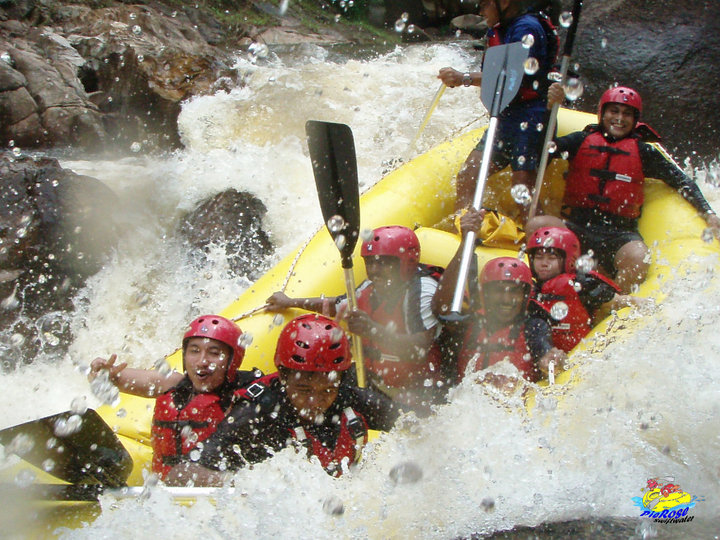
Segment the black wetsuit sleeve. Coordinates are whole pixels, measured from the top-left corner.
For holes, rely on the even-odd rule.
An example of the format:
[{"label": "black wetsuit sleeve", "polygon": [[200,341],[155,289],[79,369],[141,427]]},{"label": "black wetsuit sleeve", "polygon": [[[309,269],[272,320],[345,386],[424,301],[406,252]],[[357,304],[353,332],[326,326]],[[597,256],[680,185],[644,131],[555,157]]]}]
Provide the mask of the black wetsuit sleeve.
[{"label": "black wetsuit sleeve", "polygon": [[533,360],[536,362],[553,348],[552,337],[552,330],[549,323],[543,318],[535,317],[527,319],[525,325],[525,337],[527,345]]},{"label": "black wetsuit sleeve", "polygon": [[243,401],[235,404],[226,417],[218,426],[215,432],[204,442],[200,458],[198,463],[204,467],[214,470],[236,470],[242,467],[247,463],[243,456],[249,450],[245,447],[253,438],[252,432],[258,419],[253,407],[249,401]]},{"label": "black wetsuit sleeve", "polygon": [[665,158],[661,152],[653,146],[644,142],[639,142],[639,149],[644,175],[647,177],[660,179],[668,185],[679,192],[689,203],[701,213],[705,213],[712,210],[697,184],[679,168],[676,164]]},{"label": "black wetsuit sleeve", "polygon": [[591,314],[602,305],[612,300],[617,292],[610,284],[596,277],[589,274],[578,274],[574,280],[581,285],[581,289],[578,294],[579,297],[586,310]]},{"label": "black wetsuit sleeve", "polygon": [[356,384],[356,380],[353,368],[343,380],[341,390],[348,406],[361,414],[365,419],[370,429],[384,431],[389,431],[393,427],[395,422],[402,412],[395,403],[386,395],[370,388],[359,388]]}]

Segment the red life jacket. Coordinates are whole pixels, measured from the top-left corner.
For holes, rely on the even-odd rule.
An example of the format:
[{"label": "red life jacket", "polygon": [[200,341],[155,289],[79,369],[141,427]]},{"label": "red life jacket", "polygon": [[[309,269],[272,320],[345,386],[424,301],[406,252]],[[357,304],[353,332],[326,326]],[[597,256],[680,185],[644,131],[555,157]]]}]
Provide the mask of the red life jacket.
[{"label": "red life jacket", "polygon": [[[547,72],[549,72],[556,61],[558,56],[560,46],[559,35],[555,26],[549,17],[543,12],[532,12],[528,14],[536,17],[541,24],[547,37],[547,49],[546,54],[548,70],[539,69],[538,72],[539,76],[535,77],[524,76],[521,86],[518,93],[518,98],[521,102],[534,100],[545,96],[550,83],[547,79]],[[491,47],[505,44],[504,33],[504,29],[501,23],[497,23],[488,34],[487,47]],[[537,88],[533,88],[535,80],[538,83]]]},{"label": "red life jacket", "polygon": [[[567,315],[560,320],[553,319],[552,330],[552,337],[554,346],[566,352],[572,350],[589,332],[592,328],[592,314],[588,312],[574,286],[575,274],[563,273],[545,282],[535,296],[534,300],[546,310],[552,314],[552,307],[559,302],[564,302],[568,309]],[[591,275],[610,285],[619,292],[619,289],[615,283],[598,272],[592,271]]]},{"label": "red life jacket", "polygon": [[[522,373],[524,378],[532,382],[537,380],[538,374],[525,339],[525,326],[524,321],[518,324],[512,324],[501,329],[488,336],[485,324],[471,323],[466,333],[458,358],[458,382],[463,379],[469,364],[474,363],[472,371],[480,371],[501,361],[508,360]],[[480,318],[483,322],[485,318],[480,314]]]},{"label": "red life jacket", "polygon": [[345,459],[348,464],[357,463],[360,459],[362,450],[368,439],[368,427],[363,417],[355,412],[352,408],[348,407],[342,412],[340,432],[334,448],[330,449],[321,443],[311,432],[302,427],[297,427],[291,430],[295,439],[306,446],[311,454],[317,457],[327,472],[336,477],[342,475],[342,463]]},{"label": "red life jacket", "polygon": [[593,126],[591,133],[585,138],[576,155],[571,162],[566,178],[564,205],[573,208],[589,208],[631,219],[639,218],[644,199],[643,186],[644,178],[637,137],[630,136],[618,141],[610,142],[605,139],[599,128]]},{"label": "red life jacket", "polygon": [[155,406],[151,432],[151,442],[153,450],[152,470],[164,478],[173,466],[185,460],[184,457],[215,432],[218,424],[225,416],[225,411],[219,406],[220,395],[209,393],[195,395],[182,410],[177,408],[173,399],[174,388],[157,398]]},{"label": "red life jacket", "polygon": [[[328,449],[311,431],[300,426],[293,428],[289,428],[291,435],[299,442],[307,447],[309,454],[317,456],[320,462],[327,472],[335,476],[342,474],[341,464],[344,458],[348,459],[348,464],[359,461],[362,449],[368,440],[368,427],[364,417],[351,408],[345,408],[341,417],[340,433],[333,449]],[[238,395],[244,399],[253,400],[257,398],[279,377],[279,373],[273,373],[258,379],[252,384],[238,391]]]},{"label": "red life jacket", "polygon": [[[403,388],[423,385],[425,380],[437,380],[440,376],[440,351],[436,344],[432,345],[423,361],[414,361],[400,357],[385,350],[379,345],[370,339],[363,338],[363,350],[366,369],[382,380],[382,384],[391,388]],[[358,292],[357,301],[358,308],[368,314],[373,321],[384,326],[392,325],[399,334],[408,333],[408,327],[405,319],[404,306],[408,294],[407,290],[398,300],[394,306],[388,306],[384,300],[374,309],[370,300],[375,286],[371,284]],[[420,277],[417,275],[408,281],[407,287],[418,286]]]}]

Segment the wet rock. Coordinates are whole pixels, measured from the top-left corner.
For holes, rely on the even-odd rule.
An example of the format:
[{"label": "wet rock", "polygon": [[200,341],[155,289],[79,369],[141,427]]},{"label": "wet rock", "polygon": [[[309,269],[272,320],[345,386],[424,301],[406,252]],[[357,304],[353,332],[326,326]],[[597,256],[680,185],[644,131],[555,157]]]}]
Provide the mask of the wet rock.
[{"label": "wet rock", "polygon": [[[689,156],[693,151],[708,158],[717,158],[717,135],[720,131],[720,117],[716,114],[720,106],[720,97],[716,90],[717,77],[707,76],[720,70],[720,4],[712,1],[688,2],[677,0],[616,0],[612,2],[588,2],[584,4],[572,61],[578,63],[586,89],[577,107],[593,111],[602,92],[615,82],[636,88],[644,99],[643,118],[663,136],[666,148],[677,156]],[[698,126],[704,135],[698,138]]]},{"label": "wet rock", "polygon": [[[117,241],[112,209],[116,206],[116,197],[105,185],[93,178],[82,176],[61,168],[55,159],[48,158],[34,159],[5,152],[0,155],[0,273],[3,277],[0,283],[0,295],[5,299],[16,289],[20,308],[28,313],[38,313],[70,307],[69,296],[72,290],[83,284],[85,279],[100,269]],[[0,314],[0,328],[4,317],[13,314],[3,310]]]},{"label": "wet rock", "polygon": [[231,189],[217,195],[202,203],[192,212],[182,218],[179,227],[180,232],[196,252],[205,253],[211,244],[224,246],[231,267],[234,273],[256,279],[261,274],[265,260],[272,252],[272,245],[267,234],[262,228],[262,219],[268,210],[262,202],[251,194]]}]

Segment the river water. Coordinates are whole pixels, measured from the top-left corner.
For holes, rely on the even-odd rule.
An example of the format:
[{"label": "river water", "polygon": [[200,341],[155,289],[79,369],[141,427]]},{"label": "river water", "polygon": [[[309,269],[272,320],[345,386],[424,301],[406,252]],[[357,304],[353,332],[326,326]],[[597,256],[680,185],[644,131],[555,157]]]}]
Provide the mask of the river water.
[{"label": "river water", "polygon": [[[104,499],[102,516],[83,529],[63,532],[68,538],[100,538],[168,535],[177,538],[338,538],[457,538],[520,529],[507,537],[714,538],[720,528],[720,402],[718,398],[720,345],[720,280],[713,273],[719,261],[714,257],[697,262],[699,272],[675,277],[659,312],[631,341],[613,345],[579,370],[580,380],[558,406],[551,391],[531,416],[516,398],[505,399],[472,383],[458,387],[452,403],[424,423],[408,419],[399,432],[382,436],[358,470],[337,481],[290,451],[237,475],[236,484],[242,488],[214,505],[204,501],[190,508],[174,506],[159,492],[146,501]],[[410,144],[438,88],[437,70],[449,64],[461,70],[473,65],[473,52],[451,45],[412,46],[361,60],[337,60],[333,52],[310,44],[261,58],[238,58],[246,85],[228,93],[194,99],[184,105],[179,122],[184,149],[167,156],[144,155],[142,150],[127,158],[111,161],[64,160],[63,166],[100,179],[119,195],[123,234],[113,260],[78,294],[76,314],[56,314],[57,324],[69,326],[74,337],[68,353],[58,360],[51,341],[34,363],[0,375],[2,428],[67,409],[78,396],[96,405],[82,371],[92,358],[116,352],[133,366],[148,367],[175,348],[187,320],[202,312],[218,312],[251,284],[246,277],[231,274],[220,246],[201,269],[191,262],[173,232],[180,214],[205,198],[228,188],[251,191],[269,207],[264,226],[272,234],[277,261],[322,225],[303,131],[307,118],[347,123],[354,130],[361,187],[371,187],[397,159],[411,154]],[[642,520],[631,498],[640,496],[648,478],[668,476],[697,499],[692,523],[662,524]],[[421,151],[479,124],[482,113],[477,90],[461,88],[445,92],[415,151]],[[710,181],[718,177],[718,164],[685,163],[714,207],[720,210],[720,190]],[[388,473],[396,464],[414,462],[424,473],[419,482],[394,483]],[[328,512],[343,505],[344,514]]]}]

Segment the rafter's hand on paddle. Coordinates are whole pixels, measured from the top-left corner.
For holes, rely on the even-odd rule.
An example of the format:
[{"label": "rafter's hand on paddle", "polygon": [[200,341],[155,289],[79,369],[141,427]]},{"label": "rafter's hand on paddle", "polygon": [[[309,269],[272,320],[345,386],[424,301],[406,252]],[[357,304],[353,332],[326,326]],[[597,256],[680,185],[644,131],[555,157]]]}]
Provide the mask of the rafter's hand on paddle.
[{"label": "rafter's hand on paddle", "polygon": [[562,84],[556,82],[551,84],[548,90],[548,109],[550,109],[556,104],[561,105],[565,98],[565,93]]},{"label": "rafter's hand on paddle", "polygon": [[[445,67],[439,70],[438,78],[448,87],[453,88],[464,85],[465,83],[464,79],[465,73],[459,71],[451,67]],[[475,81],[475,76],[472,79],[473,84]],[[472,84],[467,84],[468,87]]]}]

